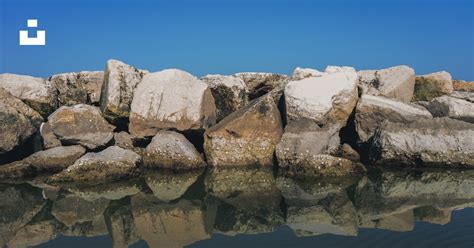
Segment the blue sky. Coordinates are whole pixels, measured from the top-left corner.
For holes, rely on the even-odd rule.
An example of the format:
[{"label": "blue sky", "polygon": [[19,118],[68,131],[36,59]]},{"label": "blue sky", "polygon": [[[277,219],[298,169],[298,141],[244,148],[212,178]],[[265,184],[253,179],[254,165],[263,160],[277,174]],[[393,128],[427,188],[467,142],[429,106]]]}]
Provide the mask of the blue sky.
[{"label": "blue sky", "polygon": [[[103,70],[107,59],[114,58],[143,69],[154,71],[170,68],[180,68],[198,76],[210,73],[230,74],[241,71],[264,71],[290,74],[296,66],[324,69],[325,65],[344,65],[353,66],[357,69],[376,69],[402,64],[410,65],[420,74],[446,69],[457,79],[474,80],[474,0],[367,0],[357,1],[345,0],[328,1],[279,0],[167,1],[120,0],[0,0],[0,73],[6,72],[46,77],[55,73],[85,70]],[[46,29],[47,45],[42,47],[31,47],[19,46],[18,30],[26,28],[27,18],[38,18],[39,28]]]}]

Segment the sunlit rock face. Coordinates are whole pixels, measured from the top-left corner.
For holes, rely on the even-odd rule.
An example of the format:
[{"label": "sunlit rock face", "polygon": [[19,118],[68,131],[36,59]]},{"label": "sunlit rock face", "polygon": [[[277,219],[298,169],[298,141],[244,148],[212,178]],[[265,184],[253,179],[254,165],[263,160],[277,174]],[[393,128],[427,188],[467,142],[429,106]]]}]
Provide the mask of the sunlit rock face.
[{"label": "sunlit rock face", "polygon": [[141,239],[145,240],[150,247],[182,247],[210,237],[205,228],[204,219],[204,214],[200,203],[184,200],[172,204],[160,202],[157,198],[152,195],[139,194],[131,198],[132,211],[135,228]]},{"label": "sunlit rock face", "polygon": [[453,91],[453,84],[451,75],[445,71],[439,71],[441,72],[436,72],[416,77],[414,92],[413,100],[418,101],[429,101],[434,98],[444,95],[451,94]]},{"label": "sunlit rock face", "polygon": [[57,90],[59,106],[81,104],[79,103],[89,104],[98,103],[100,99],[101,91],[104,75],[104,71],[84,71],[80,72],[74,72],[58,74],[52,76],[48,79],[53,87]]},{"label": "sunlit rock face", "polygon": [[8,244],[9,240],[14,236],[16,232],[32,220],[35,215],[38,214],[46,203],[41,194],[41,190],[25,184],[19,185],[0,184],[0,198],[2,199],[0,202],[0,232],[1,244],[4,245]]},{"label": "sunlit rock face", "polygon": [[169,202],[177,199],[181,197],[188,190],[190,186],[194,184],[198,178],[204,171],[203,169],[199,170],[195,170],[184,172],[177,172],[160,170],[158,171],[148,171],[145,176],[145,181],[147,185],[152,191],[155,197],[164,202]]},{"label": "sunlit rock face", "polygon": [[433,99],[428,105],[427,108],[431,113],[435,117],[447,117],[464,121],[474,123],[474,103],[467,100],[462,99],[457,97],[446,96],[442,96]]}]

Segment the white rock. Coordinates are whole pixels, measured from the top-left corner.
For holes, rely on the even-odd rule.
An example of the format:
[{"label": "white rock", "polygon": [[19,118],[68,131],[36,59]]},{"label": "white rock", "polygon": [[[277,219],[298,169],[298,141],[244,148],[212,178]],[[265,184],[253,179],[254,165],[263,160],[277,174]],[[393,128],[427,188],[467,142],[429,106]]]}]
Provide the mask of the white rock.
[{"label": "white rock", "polygon": [[205,129],[214,124],[216,120],[216,109],[213,96],[208,85],[190,74],[181,70],[173,69],[170,69],[145,75],[141,83],[137,86],[131,106],[130,122],[129,129],[130,133],[136,136],[154,136],[159,129],[174,128],[180,130],[194,130]]},{"label": "white rock", "polygon": [[309,68],[303,68],[297,67],[293,72],[291,79],[292,80],[301,80],[305,78],[312,77],[316,77],[324,75],[324,72],[321,72],[317,70]]},{"label": "white rock", "polygon": [[311,119],[318,123],[323,125],[330,121],[335,121],[339,123],[345,123],[353,109],[357,100],[357,75],[354,69],[342,68],[329,68],[324,75],[317,77],[311,77],[296,81],[290,81],[285,88],[285,95],[287,116],[289,120],[295,120],[303,118]]},{"label": "white rock", "polygon": [[427,108],[431,112],[433,116],[438,117],[448,117],[474,123],[474,103],[466,101],[462,99],[457,98],[448,96],[443,96],[436,98],[431,101]]},{"label": "white rock", "polygon": [[46,116],[52,112],[56,107],[56,93],[49,81],[45,80],[45,79],[28,76],[5,73],[6,74],[0,74],[0,87],[4,88],[7,91],[12,95],[22,100],[39,113],[44,116]]}]

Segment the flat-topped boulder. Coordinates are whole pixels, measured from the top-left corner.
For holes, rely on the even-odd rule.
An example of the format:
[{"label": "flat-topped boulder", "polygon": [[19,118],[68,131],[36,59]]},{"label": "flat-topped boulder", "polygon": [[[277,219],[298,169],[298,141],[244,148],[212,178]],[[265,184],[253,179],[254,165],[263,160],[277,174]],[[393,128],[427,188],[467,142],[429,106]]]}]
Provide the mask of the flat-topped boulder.
[{"label": "flat-topped boulder", "polygon": [[291,121],[304,118],[313,120],[320,125],[324,125],[328,123],[335,123],[344,126],[357,102],[357,74],[353,68],[343,67],[338,68],[334,67],[328,67],[323,75],[316,77],[310,77],[295,81],[291,81],[286,85],[284,95],[285,95],[286,111],[288,120]]},{"label": "flat-topped boulder", "polygon": [[429,101],[437,97],[444,95],[451,94],[453,91],[453,84],[451,75],[445,71],[439,71],[441,72],[436,72],[416,77],[415,88],[414,93],[413,100],[418,101]]},{"label": "flat-topped boulder", "polygon": [[150,144],[146,148],[144,152],[144,163],[146,167],[157,168],[163,168],[177,170],[195,169],[207,166],[201,155],[192,144],[188,141],[184,135],[173,131],[161,130],[153,138]]},{"label": "flat-topped boulder", "polygon": [[474,124],[447,118],[441,118],[427,119],[422,118],[410,123],[394,123],[386,121],[380,126],[373,139],[370,150],[370,159],[381,165],[434,166],[447,167],[474,167],[474,128]]},{"label": "flat-topped boulder", "polygon": [[234,76],[212,75],[207,75],[201,78],[201,80],[209,85],[213,96],[214,97],[217,110],[216,113],[218,122],[228,115],[232,113],[248,104],[248,94],[246,86],[242,79]]},{"label": "flat-topped boulder", "polygon": [[169,69],[145,75],[141,83],[137,86],[132,103],[131,108],[129,130],[132,135],[141,137],[150,136],[154,136],[159,130],[171,128],[182,131],[191,130],[201,130],[206,129],[216,123],[216,109],[213,96],[208,85],[187,72],[175,69]]},{"label": "flat-topped boulder", "polygon": [[102,116],[98,107],[82,104],[71,106],[64,106],[60,108],[48,117],[48,122],[54,135],[63,143],[69,145],[74,145],[79,144],[89,149],[93,149],[104,146],[112,140],[114,127],[107,122]]},{"label": "flat-topped boulder", "polygon": [[13,96],[6,90],[0,87],[0,154],[8,152],[12,150],[16,147],[22,144],[36,132],[37,132],[43,119],[40,114],[17,98]]},{"label": "flat-topped boulder", "polygon": [[100,99],[100,107],[104,117],[113,122],[118,122],[122,119],[128,118],[130,113],[130,107],[133,97],[135,89],[142,78],[144,73],[136,68],[117,60],[108,60],[107,63],[104,75],[104,79]]},{"label": "flat-topped boulder", "polygon": [[379,70],[362,70],[357,72],[359,79],[359,85],[364,93],[383,96],[405,102],[410,102],[413,96],[415,83],[415,71],[411,68],[405,65],[401,65]]},{"label": "flat-topped boulder", "polygon": [[217,167],[258,165],[267,166],[271,166],[275,147],[279,141],[283,132],[282,123],[280,113],[272,97],[267,95],[253,101],[243,108],[226,117],[220,122],[206,131],[204,135],[204,149],[208,164]]},{"label": "flat-topped boulder", "polygon": [[32,166],[36,171],[37,173],[48,172],[58,172],[62,170],[75,163],[80,157],[86,153],[86,149],[81,146],[78,145],[74,146],[62,146],[56,147],[42,151],[37,152],[22,160]]},{"label": "flat-topped boulder", "polygon": [[361,96],[361,97],[357,105],[355,113],[355,123],[356,129],[360,142],[367,142],[374,134],[376,129],[384,120],[388,120],[392,122],[407,123],[414,121],[421,118],[432,118],[430,112],[423,107],[415,104],[405,103],[384,97],[365,94]]},{"label": "flat-topped boulder", "polygon": [[49,80],[54,88],[58,91],[58,100],[59,106],[69,106],[82,103],[87,104],[98,103],[100,99],[102,84],[103,84],[104,72],[100,71],[84,71],[80,72],[74,72],[58,74],[51,76]]},{"label": "flat-topped boulder", "polygon": [[86,154],[76,161],[75,163],[59,173],[50,177],[49,182],[53,183],[70,182],[81,182],[98,184],[137,176],[139,173],[138,166],[143,162],[140,156],[134,152],[115,146],[112,146],[98,153],[91,152]]},{"label": "flat-topped boulder", "polygon": [[261,72],[243,72],[232,75],[239,78],[243,80],[246,86],[251,100],[259,97],[269,92],[278,87],[284,86],[288,81],[288,77],[287,75],[271,73]]},{"label": "flat-topped boulder", "polygon": [[459,98],[448,96],[442,96],[434,99],[430,102],[427,108],[433,116],[438,117],[447,117],[464,121],[474,123],[474,103]]},{"label": "flat-topped boulder", "polygon": [[50,82],[42,78],[33,77],[24,75],[19,75],[6,73],[4,74],[0,74],[0,87],[4,89],[12,95],[20,99],[44,117],[50,114],[57,106],[57,93],[50,83]]}]

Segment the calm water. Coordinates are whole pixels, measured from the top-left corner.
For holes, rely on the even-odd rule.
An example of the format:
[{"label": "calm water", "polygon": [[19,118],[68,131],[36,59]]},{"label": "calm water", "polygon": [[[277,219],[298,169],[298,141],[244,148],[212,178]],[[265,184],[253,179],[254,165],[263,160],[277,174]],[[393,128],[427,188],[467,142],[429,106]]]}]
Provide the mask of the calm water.
[{"label": "calm water", "polygon": [[253,169],[241,170],[199,171],[177,174],[160,171],[146,172],[143,178],[101,186],[63,185],[59,187],[45,184],[42,179],[14,184],[5,182],[0,184],[0,237],[3,246],[10,247],[405,247],[474,247],[474,171],[378,171],[364,177],[333,180],[297,180],[275,175],[272,171]]}]

